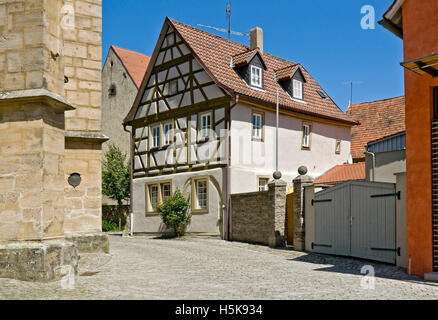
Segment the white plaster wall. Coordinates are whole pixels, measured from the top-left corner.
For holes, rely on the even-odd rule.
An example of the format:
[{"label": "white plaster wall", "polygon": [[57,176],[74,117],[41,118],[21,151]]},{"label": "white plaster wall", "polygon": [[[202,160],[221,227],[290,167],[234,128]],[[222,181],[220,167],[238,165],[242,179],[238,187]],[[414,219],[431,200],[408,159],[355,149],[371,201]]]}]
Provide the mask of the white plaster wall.
[{"label": "white plaster wall", "polygon": [[[258,176],[272,176],[275,169],[276,116],[275,112],[260,110],[244,104],[238,104],[231,110],[231,193],[253,192],[258,190]],[[302,150],[301,145],[303,120],[280,114],[279,127],[279,170],[283,173],[283,178],[290,186],[293,178],[299,175],[297,171],[301,165],[305,165],[309,170],[308,175],[315,178],[321,175],[336,165],[348,162],[350,151],[350,128],[332,125],[318,122],[304,121],[312,123],[311,144],[311,150]],[[251,141],[252,111],[258,111],[264,113],[265,119],[264,142]],[[335,151],[336,140],[341,140],[341,154],[337,155]]]},{"label": "white plaster wall", "polygon": [[[150,216],[146,215],[146,194],[145,188],[148,183],[172,180],[172,192],[175,192],[178,187],[185,196],[191,195],[191,186],[190,182],[191,178],[198,176],[210,176],[209,189],[209,209],[208,213],[198,214],[193,214],[192,221],[186,232],[199,232],[218,233],[222,228],[222,222],[220,222],[222,207],[221,199],[225,199],[225,184],[225,169],[218,168],[216,169],[206,170],[195,172],[180,173],[153,177],[142,178],[134,180],[133,204],[134,218],[134,225],[133,229],[134,233],[157,233],[165,230],[160,216]],[[220,189],[212,182],[215,180]]]}]

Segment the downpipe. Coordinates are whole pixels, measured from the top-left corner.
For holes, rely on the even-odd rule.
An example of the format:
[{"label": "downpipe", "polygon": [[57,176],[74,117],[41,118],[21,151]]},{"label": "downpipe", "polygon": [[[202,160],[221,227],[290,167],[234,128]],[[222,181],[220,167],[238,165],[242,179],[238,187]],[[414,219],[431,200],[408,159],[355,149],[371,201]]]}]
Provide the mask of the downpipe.
[{"label": "downpipe", "polygon": [[372,157],[372,182],[375,182],[375,174],[376,158],[375,153],[371,152],[367,150],[363,153],[366,154],[371,155]]},{"label": "downpipe", "polygon": [[125,132],[129,133],[130,137],[130,210],[129,208],[130,214],[130,225],[129,236],[133,237],[133,217],[134,219],[133,210],[133,176],[134,166],[133,141],[133,132],[126,129],[126,125],[124,123],[123,127]]}]

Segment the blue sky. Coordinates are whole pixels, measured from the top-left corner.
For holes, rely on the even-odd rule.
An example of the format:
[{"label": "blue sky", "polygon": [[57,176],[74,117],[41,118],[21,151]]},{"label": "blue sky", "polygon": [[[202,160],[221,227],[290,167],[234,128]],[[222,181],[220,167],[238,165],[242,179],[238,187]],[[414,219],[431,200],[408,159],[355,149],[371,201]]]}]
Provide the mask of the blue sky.
[{"label": "blue sky", "polygon": [[[350,96],[350,87],[341,83],[348,81],[361,82],[354,86],[353,99],[354,103],[388,98],[404,94],[403,70],[399,64],[403,59],[403,41],[376,23],[394,0],[285,0],[281,1],[277,0],[233,0],[232,5],[232,30],[248,33],[253,26],[258,26],[264,29],[264,51],[292,61],[301,63],[328,93],[341,109],[346,110]],[[227,23],[225,11],[228,0],[187,0],[183,1],[169,0],[103,0],[103,55],[105,60],[110,44],[151,55],[166,16],[193,26],[200,24],[226,28]],[[361,25],[362,15],[361,8],[366,4],[374,7],[376,20],[375,29],[362,30]],[[249,37],[232,36],[232,40],[249,45]],[[207,31],[226,37],[228,35],[212,30]]]}]

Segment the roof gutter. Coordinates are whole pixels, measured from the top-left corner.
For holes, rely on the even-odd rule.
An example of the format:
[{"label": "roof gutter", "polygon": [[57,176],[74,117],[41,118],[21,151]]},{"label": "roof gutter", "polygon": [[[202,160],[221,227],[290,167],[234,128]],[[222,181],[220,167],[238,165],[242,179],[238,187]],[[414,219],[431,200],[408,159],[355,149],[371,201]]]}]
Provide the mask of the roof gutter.
[{"label": "roof gutter", "polygon": [[[359,122],[352,120],[347,120],[341,119],[334,117],[332,117],[318,113],[314,113],[309,111],[305,111],[291,107],[287,107],[283,106],[280,103],[279,109],[299,113],[305,115],[313,116],[319,118],[321,118],[338,122],[350,125],[351,126],[357,125],[360,123]],[[271,107],[275,106],[275,104],[269,103],[256,98],[250,97],[245,95],[244,97],[241,97],[241,100],[256,103],[267,107]]]},{"label": "roof gutter", "polygon": [[383,14],[383,20],[377,22],[395,35],[403,40],[402,12],[402,6],[405,0],[395,0],[388,10]]}]

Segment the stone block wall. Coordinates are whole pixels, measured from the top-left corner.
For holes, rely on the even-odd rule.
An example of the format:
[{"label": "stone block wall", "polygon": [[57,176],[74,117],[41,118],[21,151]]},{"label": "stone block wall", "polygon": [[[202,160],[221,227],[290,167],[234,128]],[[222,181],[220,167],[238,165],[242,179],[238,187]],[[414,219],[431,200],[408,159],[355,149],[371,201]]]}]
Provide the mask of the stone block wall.
[{"label": "stone block wall", "polygon": [[[92,135],[101,131],[101,74],[102,52],[101,46],[102,40],[102,0],[64,0],[64,18],[69,20],[70,27],[64,28],[64,51],[66,84],[65,85],[66,99],[75,106],[76,110],[66,112],[66,131],[70,133],[66,139],[65,164],[65,200],[66,206],[65,233],[79,233],[100,232],[102,227],[101,218],[102,213],[101,164],[102,157],[101,142]],[[82,178],[81,185],[74,189],[67,181],[70,174],[79,173]]]},{"label": "stone block wall", "polygon": [[62,0],[2,0],[0,4],[0,91],[10,91],[30,89],[46,89],[60,95],[64,95],[64,61],[62,57],[62,30],[60,26]]},{"label": "stone block wall", "polygon": [[72,26],[64,29],[64,47],[65,75],[68,79],[65,85],[66,99],[76,107],[77,110],[66,112],[66,131],[101,131],[101,92],[102,88],[101,81],[102,48],[102,0],[81,1],[77,0],[64,0],[64,18],[73,19]]},{"label": "stone block wall", "polygon": [[0,101],[0,240],[40,240],[60,237],[64,234],[63,230],[64,214],[64,194],[63,190],[64,180],[64,114],[56,111],[43,103],[32,102],[26,103],[16,103]]},{"label": "stone block wall", "polygon": [[286,182],[278,180],[269,183],[269,191],[231,195],[231,240],[268,245],[274,247],[281,247],[285,245],[285,232],[286,202]]},{"label": "stone block wall", "polygon": [[93,143],[88,143],[78,140],[66,141],[65,160],[65,182],[70,174],[76,172],[81,173],[82,182],[76,189],[67,184],[65,187],[65,192],[66,212],[64,229],[66,234],[73,233],[80,233],[101,232],[102,224],[101,220],[102,214],[101,171],[101,152],[100,145]]}]

